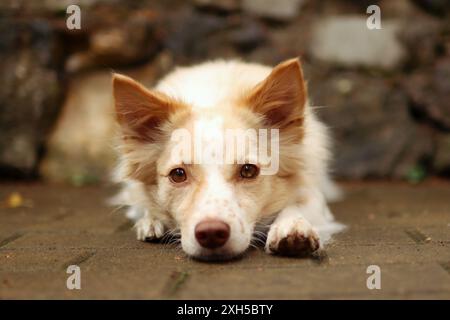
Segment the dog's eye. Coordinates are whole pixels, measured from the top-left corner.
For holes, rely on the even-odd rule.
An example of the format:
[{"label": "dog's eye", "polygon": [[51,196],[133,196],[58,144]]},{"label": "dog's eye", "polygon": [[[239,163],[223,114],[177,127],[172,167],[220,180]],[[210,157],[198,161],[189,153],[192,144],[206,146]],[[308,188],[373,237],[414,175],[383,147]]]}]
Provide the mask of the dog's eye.
[{"label": "dog's eye", "polygon": [[187,179],[185,170],[181,168],[176,168],[172,170],[171,170],[169,174],[170,180],[175,183],[179,183],[183,182]]},{"label": "dog's eye", "polygon": [[254,178],[259,174],[259,169],[256,165],[250,164],[244,164],[241,168],[240,172],[240,176],[243,178],[249,179]]}]

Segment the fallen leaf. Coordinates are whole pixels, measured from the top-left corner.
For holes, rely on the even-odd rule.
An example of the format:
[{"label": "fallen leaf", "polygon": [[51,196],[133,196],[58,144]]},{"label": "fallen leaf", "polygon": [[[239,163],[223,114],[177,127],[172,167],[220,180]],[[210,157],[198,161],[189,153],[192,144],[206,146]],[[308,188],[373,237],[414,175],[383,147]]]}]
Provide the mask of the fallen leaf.
[{"label": "fallen leaf", "polygon": [[26,199],[18,192],[13,192],[8,195],[6,199],[0,203],[0,207],[5,208],[10,208],[29,207],[29,208],[33,207],[33,203],[30,199]]},{"label": "fallen leaf", "polygon": [[6,206],[9,208],[17,208],[23,206],[24,202],[24,200],[20,193],[16,192],[14,192],[10,194],[6,200]]}]

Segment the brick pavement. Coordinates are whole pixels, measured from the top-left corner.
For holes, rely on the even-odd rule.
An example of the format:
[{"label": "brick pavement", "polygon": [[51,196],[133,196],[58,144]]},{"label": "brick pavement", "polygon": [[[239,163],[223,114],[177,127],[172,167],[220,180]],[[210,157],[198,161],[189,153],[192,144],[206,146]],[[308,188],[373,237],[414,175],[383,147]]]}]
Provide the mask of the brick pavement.
[{"label": "brick pavement", "polygon": [[[130,224],[121,214],[106,205],[106,199],[115,191],[110,187],[73,187],[38,184],[0,184],[0,198],[3,199],[13,192],[19,192],[25,200],[26,207],[10,208],[0,207],[0,298],[24,298],[77,299],[96,298],[153,299],[167,298],[206,299],[244,298],[253,299],[321,299],[372,298],[377,299],[450,298],[450,183],[435,181],[416,186],[400,183],[348,183],[344,186],[347,193],[346,200],[331,206],[339,220],[349,225],[348,230],[340,235],[321,254],[309,259],[286,258],[270,256],[257,249],[251,249],[242,259],[225,263],[205,263],[186,258],[177,246],[154,243],[143,243],[136,240]],[[368,290],[366,286],[366,267],[377,264],[381,269],[381,290]],[[67,265],[78,264],[81,269],[81,290],[66,289]]]}]

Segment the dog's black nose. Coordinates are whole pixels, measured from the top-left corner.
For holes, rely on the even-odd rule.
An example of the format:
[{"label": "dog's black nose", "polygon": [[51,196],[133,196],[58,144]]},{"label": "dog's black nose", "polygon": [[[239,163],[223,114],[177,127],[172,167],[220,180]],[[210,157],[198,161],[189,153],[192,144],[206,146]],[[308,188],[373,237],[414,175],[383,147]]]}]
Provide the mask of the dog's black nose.
[{"label": "dog's black nose", "polygon": [[229,225],[224,222],[220,220],[206,220],[197,224],[195,228],[195,236],[199,244],[204,248],[213,249],[221,247],[226,243],[229,238],[230,234],[230,229]]}]

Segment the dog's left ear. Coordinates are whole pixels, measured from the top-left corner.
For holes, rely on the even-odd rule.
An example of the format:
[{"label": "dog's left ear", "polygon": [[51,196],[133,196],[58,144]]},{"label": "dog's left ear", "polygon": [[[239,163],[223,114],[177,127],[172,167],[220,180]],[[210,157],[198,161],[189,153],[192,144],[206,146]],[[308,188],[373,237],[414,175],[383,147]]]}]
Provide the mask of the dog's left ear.
[{"label": "dog's left ear", "polygon": [[263,115],[268,126],[281,129],[293,125],[301,125],[304,117],[304,110],[307,98],[307,92],[299,59],[295,58],[281,63],[274,68],[268,77],[251,90],[245,99],[245,105],[255,112]]},{"label": "dog's left ear", "polygon": [[184,107],[181,103],[175,101],[163,93],[149,90],[134,80],[126,76],[118,74],[113,74],[113,91],[117,120],[121,126],[124,137],[140,141],[154,142],[158,139],[160,132],[160,126],[169,119],[170,115]]}]

